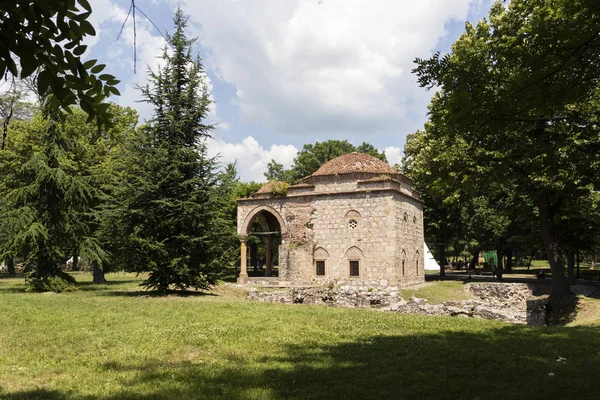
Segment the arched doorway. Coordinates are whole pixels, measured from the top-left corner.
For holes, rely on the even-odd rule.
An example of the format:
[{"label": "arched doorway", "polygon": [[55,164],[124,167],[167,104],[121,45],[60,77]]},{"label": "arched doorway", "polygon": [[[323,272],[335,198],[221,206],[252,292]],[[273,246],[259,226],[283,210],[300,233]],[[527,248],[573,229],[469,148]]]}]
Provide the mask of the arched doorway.
[{"label": "arched doorway", "polygon": [[278,247],[281,242],[282,235],[285,231],[285,227],[282,219],[278,212],[271,208],[266,206],[262,206],[253,210],[247,215],[242,224],[240,237],[241,245],[241,249],[240,272],[238,282],[243,283],[247,282],[249,278],[253,278],[278,277]]}]

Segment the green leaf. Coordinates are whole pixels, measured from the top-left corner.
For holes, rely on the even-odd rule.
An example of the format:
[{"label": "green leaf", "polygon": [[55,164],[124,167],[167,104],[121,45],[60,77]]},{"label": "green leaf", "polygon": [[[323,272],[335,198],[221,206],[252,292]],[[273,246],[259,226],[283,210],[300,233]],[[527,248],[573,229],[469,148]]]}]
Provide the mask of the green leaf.
[{"label": "green leaf", "polygon": [[89,60],[83,63],[83,65],[86,70],[91,68],[95,65],[97,61],[96,59],[91,59],[93,60]]},{"label": "green leaf", "polygon": [[92,9],[88,1],[86,0],[79,0],[77,1],[86,11],[91,12],[92,10]]},{"label": "green leaf", "polygon": [[114,79],[115,77],[109,74],[103,74],[98,77],[101,80],[106,81]]},{"label": "green leaf", "polygon": [[49,71],[45,69],[39,73],[37,80],[37,86],[38,94],[43,95],[47,92],[50,85],[51,75]]},{"label": "green leaf", "polygon": [[91,36],[95,36],[96,34],[96,32],[92,25],[87,21],[82,21],[80,25],[82,31],[86,34]]},{"label": "green leaf", "polygon": [[92,73],[96,74],[100,72],[105,68],[105,64],[99,64],[95,66],[89,71]]},{"label": "green leaf", "polygon": [[31,75],[36,69],[38,65],[36,58],[31,54],[29,54],[21,56],[20,60],[21,68],[21,79],[25,78]]},{"label": "green leaf", "polygon": [[108,86],[108,88],[110,92],[111,93],[117,96],[120,96],[120,93],[118,89],[114,87],[110,86]]},{"label": "green leaf", "polygon": [[86,50],[87,49],[87,45],[82,45],[77,47],[73,50],[73,54],[77,56],[81,56]]}]

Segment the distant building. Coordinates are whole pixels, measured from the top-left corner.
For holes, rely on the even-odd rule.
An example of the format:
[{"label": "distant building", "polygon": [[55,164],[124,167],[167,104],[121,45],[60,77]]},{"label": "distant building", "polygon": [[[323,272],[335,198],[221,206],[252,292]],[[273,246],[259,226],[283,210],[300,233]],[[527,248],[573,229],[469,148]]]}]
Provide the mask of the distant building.
[{"label": "distant building", "polygon": [[321,284],[329,283],[375,287],[406,286],[424,282],[424,243],[422,202],[409,179],[396,171],[383,161],[363,153],[351,153],[330,160],[312,175],[286,190],[283,183],[270,182],[249,198],[238,200],[238,233],[241,239],[241,266],[239,282],[244,283],[249,280],[247,268],[247,240],[250,234],[261,237],[265,243],[266,259],[265,277],[272,275],[272,250],[278,245],[278,280],[298,285]]}]

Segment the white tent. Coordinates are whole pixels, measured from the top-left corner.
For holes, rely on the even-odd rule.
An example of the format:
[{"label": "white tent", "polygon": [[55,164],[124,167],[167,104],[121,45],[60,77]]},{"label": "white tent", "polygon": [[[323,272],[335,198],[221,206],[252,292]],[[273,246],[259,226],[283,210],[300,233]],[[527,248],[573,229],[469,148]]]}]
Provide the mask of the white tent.
[{"label": "white tent", "polygon": [[439,265],[436,261],[429,249],[426,243],[424,243],[424,257],[425,255],[424,268],[426,270],[434,270],[438,271],[440,270],[440,266]]}]

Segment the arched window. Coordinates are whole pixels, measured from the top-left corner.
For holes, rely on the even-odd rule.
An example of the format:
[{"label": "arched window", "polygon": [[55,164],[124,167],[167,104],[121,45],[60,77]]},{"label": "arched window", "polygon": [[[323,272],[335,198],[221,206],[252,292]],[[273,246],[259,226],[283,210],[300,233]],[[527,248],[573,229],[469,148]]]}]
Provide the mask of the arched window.
[{"label": "arched window", "polygon": [[416,253],[416,274],[419,275],[419,266],[420,254],[418,250]]},{"label": "arched window", "polygon": [[346,253],[346,257],[348,261],[349,269],[349,277],[356,277],[360,276],[360,268],[361,268],[360,264],[363,257],[363,253],[359,248],[354,246],[349,249]]},{"label": "arched window", "polygon": [[403,250],[402,250],[400,258],[401,260],[401,270],[403,277],[405,274],[405,270],[406,256],[406,252]]},{"label": "arched window", "polygon": [[315,274],[318,276],[326,276],[326,261],[329,257],[328,252],[324,248],[320,247],[315,250],[313,255],[315,270]]}]

